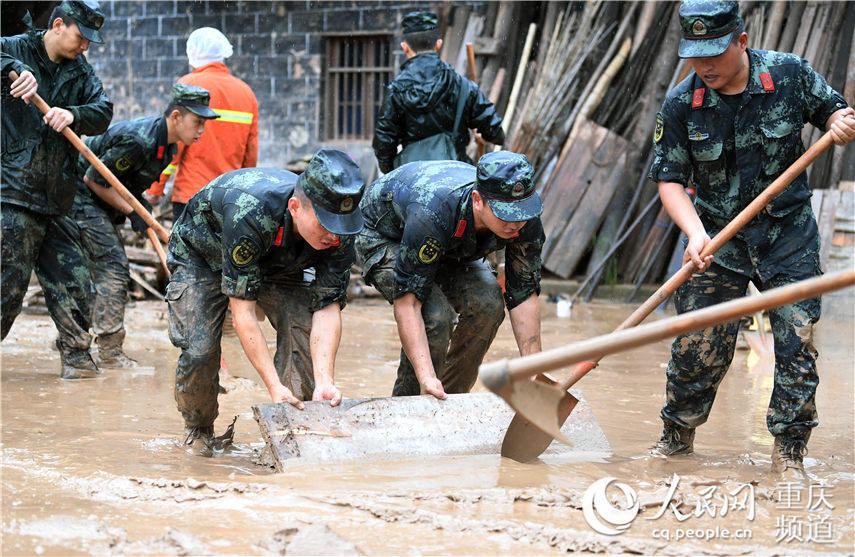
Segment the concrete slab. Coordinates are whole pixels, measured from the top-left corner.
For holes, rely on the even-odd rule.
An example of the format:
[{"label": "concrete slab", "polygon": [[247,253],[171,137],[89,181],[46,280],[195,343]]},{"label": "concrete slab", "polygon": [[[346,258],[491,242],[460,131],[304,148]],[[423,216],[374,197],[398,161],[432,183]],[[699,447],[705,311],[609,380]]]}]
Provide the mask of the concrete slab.
[{"label": "concrete slab", "polygon": [[[426,457],[490,454],[500,454],[503,437],[514,414],[502,399],[490,393],[451,394],[446,401],[440,401],[431,396],[347,399],[334,409],[322,402],[306,402],[306,409],[301,411],[286,403],[253,405],[254,415],[279,471],[293,463],[321,462],[325,463],[388,460],[409,460]],[[572,393],[579,399],[579,403],[561,431],[575,444],[571,447],[555,441],[551,444],[543,456],[566,456],[576,460],[601,460],[611,455],[611,448],[581,392],[574,389]]]}]

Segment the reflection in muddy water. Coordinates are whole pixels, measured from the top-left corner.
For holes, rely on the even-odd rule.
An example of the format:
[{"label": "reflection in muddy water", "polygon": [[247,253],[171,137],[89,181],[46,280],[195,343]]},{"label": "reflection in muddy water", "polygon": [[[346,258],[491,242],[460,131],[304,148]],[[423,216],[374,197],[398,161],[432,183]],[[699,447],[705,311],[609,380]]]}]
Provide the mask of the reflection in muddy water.
[{"label": "reflection in muddy water", "polygon": [[[183,426],[172,397],[171,384],[177,352],[168,342],[164,306],[145,302],[129,310],[127,351],[145,367],[130,371],[106,370],[102,378],[72,383],[59,380],[59,355],[48,348],[56,332],[46,316],[21,315],[2,347],[3,554],[134,553],[384,553],[558,553],[570,550],[655,553],[752,552],[851,551],[853,542],[853,323],[851,294],[825,300],[826,314],[816,330],[821,382],[818,397],[820,426],[814,431],[806,464],[812,480],[825,482],[826,503],[808,511],[808,488],[803,489],[801,510],[775,501],[776,484],[767,475],[772,439],[765,428],[765,414],[772,383],[771,374],[747,370],[747,352],[739,352],[721,388],[709,422],[698,430],[695,455],[668,460],[648,457],[646,450],[659,436],[667,341],[605,358],[600,367],[579,383],[615,453],[607,462],[589,463],[554,458],[523,465],[492,455],[364,464],[293,466],[280,475],[254,463],[263,445],[250,408],[268,397],[234,337],[224,338],[224,357],[229,373],[221,378],[228,393],[220,396],[219,434],[237,414],[235,447],[215,459],[203,459],[186,454],[178,442]],[[345,310],[343,342],[337,362],[337,383],[347,398],[389,395],[400,349],[391,309],[385,302],[357,300]],[[625,534],[613,537],[597,535],[582,519],[583,492],[597,479],[611,476],[637,491],[642,510]],[[598,302],[574,307],[571,319],[555,317],[555,305],[544,303],[544,347],[552,347],[612,331],[634,307]],[[664,541],[663,534],[714,528],[751,531],[741,539]],[[756,509],[753,521],[734,503],[722,517],[722,498],[751,488]],[[516,355],[515,342],[506,320],[488,357],[494,359]],[[718,504],[717,515],[692,516],[706,494]],[[667,497],[674,473],[681,481],[663,517],[653,521]],[[801,540],[792,536],[796,522],[802,523]],[[275,338],[267,323],[268,341]],[[831,532],[826,544],[819,536]]]}]

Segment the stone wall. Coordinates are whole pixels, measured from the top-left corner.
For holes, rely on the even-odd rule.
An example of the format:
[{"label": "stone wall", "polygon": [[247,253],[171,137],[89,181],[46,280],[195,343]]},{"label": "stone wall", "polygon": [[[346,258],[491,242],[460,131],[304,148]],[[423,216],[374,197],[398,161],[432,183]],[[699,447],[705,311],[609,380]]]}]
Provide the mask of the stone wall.
[{"label": "stone wall", "polygon": [[[319,102],[321,91],[321,54],[323,33],[347,31],[383,31],[396,33],[395,46],[399,41],[401,16],[414,9],[432,9],[430,2],[339,1],[335,2],[295,1],[236,2],[171,0],[142,2],[102,1],[107,17],[103,32],[106,44],[92,45],[87,57],[104,83],[106,91],[115,104],[115,121],[159,113],[165,108],[171,86],[179,77],[190,71],[185,54],[186,39],[192,30],[205,26],[217,27],[228,36],[234,47],[234,55],[225,62],[232,72],[251,86],[259,101],[259,165],[284,166],[285,162],[310,154],[319,146]],[[362,168],[370,153],[368,141],[348,145],[349,150],[363,153],[359,158]],[[396,52],[396,68],[403,60],[403,53]]]}]

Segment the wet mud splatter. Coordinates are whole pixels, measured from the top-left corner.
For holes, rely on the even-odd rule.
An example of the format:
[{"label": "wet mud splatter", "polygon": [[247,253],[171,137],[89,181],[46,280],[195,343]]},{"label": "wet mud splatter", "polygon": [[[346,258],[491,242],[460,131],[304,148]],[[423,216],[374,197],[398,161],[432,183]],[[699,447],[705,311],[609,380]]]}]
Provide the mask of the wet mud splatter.
[{"label": "wet mud splatter", "polygon": [[[658,437],[669,343],[664,342],[604,358],[600,367],[579,383],[615,453],[606,462],[580,462],[551,457],[525,465],[490,455],[362,464],[292,466],[279,475],[259,463],[264,447],[250,408],[268,396],[233,336],[223,339],[228,373],[223,375],[217,434],[237,416],[235,445],[217,458],[205,459],[186,454],[178,441],[184,428],[170,392],[177,352],[167,340],[165,306],[149,301],[129,309],[127,351],[145,367],[138,370],[106,370],[102,378],[74,383],[59,380],[59,355],[48,348],[56,332],[46,316],[22,314],[2,347],[2,554],[411,554],[560,553],[693,554],[798,554],[852,552],[855,517],[853,322],[851,294],[825,301],[825,313],[813,333],[820,354],[818,404],[820,426],[813,432],[805,465],[813,483],[824,482],[828,502],[817,511],[782,507],[780,486],[768,475],[772,442],[764,422],[773,380],[769,372],[747,366],[748,352],[739,352],[722,385],[708,423],[698,429],[695,454],[668,460],[648,456],[647,449]],[[337,363],[337,383],[348,398],[389,395],[400,351],[390,307],[383,301],[357,300],[344,311],[343,343]],[[590,484],[606,476],[628,485],[638,494],[639,514],[624,535],[606,537],[592,530],[583,519],[583,495]],[[571,319],[555,318],[555,306],[543,303],[545,348],[612,331],[634,307],[599,302],[574,307]],[[753,521],[737,508],[725,516],[692,516],[707,492],[723,495],[751,486],[756,509]],[[821,517],[834,537],[827,543],[776,540],[781,519],[799,517],[805,529]],[[658,530],[751,529],[749,539],[663,540]],[[503,323],[489,359],[515,356],[516,349],[508,322]],[[668,499],[674,473],[680,477],[679,489]],[[620,508],[620,491],[609,490],[609,498]],[[654,519],[664,503],[668,506],[662,518]]]}]

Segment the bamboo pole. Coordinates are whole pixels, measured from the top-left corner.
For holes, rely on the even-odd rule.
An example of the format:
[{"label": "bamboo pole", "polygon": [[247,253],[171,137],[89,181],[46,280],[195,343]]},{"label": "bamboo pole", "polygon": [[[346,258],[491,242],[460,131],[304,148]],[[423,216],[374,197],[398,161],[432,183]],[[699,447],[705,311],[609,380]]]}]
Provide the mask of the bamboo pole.
[{"label": "bamboo pole", "polygon": [[[507,109],[504,116],[502,127],[506,134],[510,128],[510,123],[513,117],[528,62],[537,26],[532,22],[529,26],[527,35],[523,50],[518,67]],[[498,150],[499,146],[495,148]]]}]

